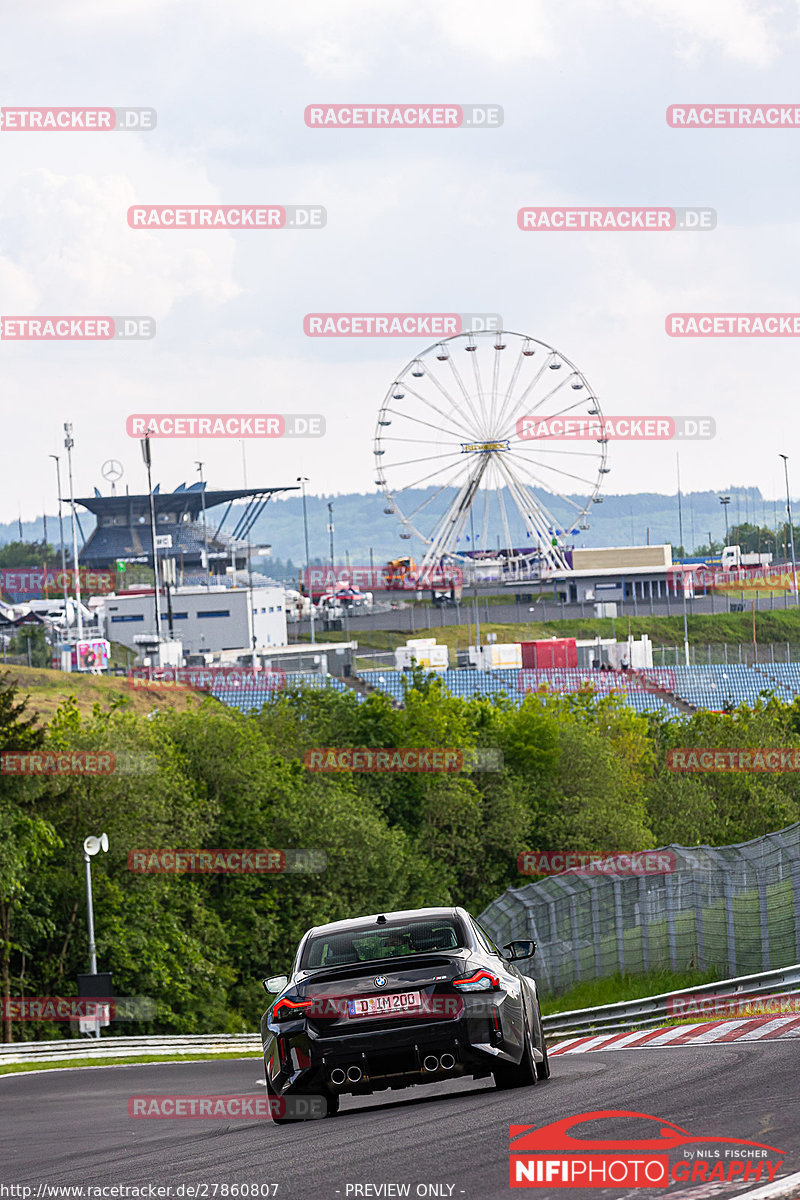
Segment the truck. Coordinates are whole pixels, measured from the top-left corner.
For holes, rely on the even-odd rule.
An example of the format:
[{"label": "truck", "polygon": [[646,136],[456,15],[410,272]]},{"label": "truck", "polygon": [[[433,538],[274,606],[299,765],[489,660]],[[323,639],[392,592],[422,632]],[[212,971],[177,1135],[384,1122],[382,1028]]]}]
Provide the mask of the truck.
[{"label": "truck", "polygon": [[773,558],[772,554],[747,553],[743,554],[740,546],[737,544],[724,547],[722,553],[721,568],[728,571],[743,568],[757,568],[769,566]]}]

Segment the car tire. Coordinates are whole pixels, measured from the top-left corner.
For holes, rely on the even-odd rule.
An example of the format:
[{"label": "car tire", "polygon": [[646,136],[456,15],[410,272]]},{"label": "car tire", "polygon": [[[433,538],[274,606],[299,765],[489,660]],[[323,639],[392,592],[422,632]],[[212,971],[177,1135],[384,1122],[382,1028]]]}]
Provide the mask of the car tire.
[{"label": "car tire", "polygon": [[549,1079],[551,1072],[546,1041],[544,1035],[540,1008],[537,1001],[536,1016],[536,1040],[537,1048],[541,1049],[543,1056],[543,1061],[536,1064],[536,1071],[537,1077],[540,1082]]},{"label": "car tire", "polygon": [[[294,1093],[299,1096],[310,1097],[322,1096],[326,1102],[327,1108],[326,1117],[332,1117],[338,1114],[340,1099],[338,1094],[324,1090],[319,1092]],[[275,1116],[272,1101],[278,1099],[278,1096],[267,1079],[266,1089],[268,1098],[270,1102],[270,1116],[273,1123],[277,1125],[289,1125],[302,1122],[305,1118],[299,1117],[294,1118]]]},{"label": "car tire", "polygon": [[532,1055],[530,1034],[526,1022],[525,1029],[525,1038],[523,1054],[519,1064],[508,1063],[499,1064],[492,1071],[497,1089],[504,1090],[535,1085],[538,1081],[538,1072]]}]

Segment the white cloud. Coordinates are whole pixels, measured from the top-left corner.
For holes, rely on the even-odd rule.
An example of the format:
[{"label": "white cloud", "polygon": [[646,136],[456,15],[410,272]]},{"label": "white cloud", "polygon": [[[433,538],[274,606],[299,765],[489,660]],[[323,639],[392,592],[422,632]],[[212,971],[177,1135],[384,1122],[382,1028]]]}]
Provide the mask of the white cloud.
[{"label": "white cloud", "polygon": [[12,248],[0,260],[0,270],[15,287],[24,311],[83,313],[94,311],[116,314],[126,311],[160,317],[168,313],[177,301],[190,297],[218,303],[239,294],[232,277],[234,243],[231,237],[209,238],[207,245],[182,242],[179,237],[129,229],[125,220],[128,207],[141,199],[130,180],[120,175],[61,175],[43,167],[24,175],[4,194],[0,212],[13,230]]},{"label": "white cloud", "polygon": [[776,5],[766,5],[760,0],[624,0],[624,8],[631,17],[652,19],[658,26],[673,32],[675,52],[689,65],[698,66],[706,57],[706,52],[719,47],[728,58],[756,67],[766,67],[774,61],[781,49],[780,38],[773,19],[780,11]]}]

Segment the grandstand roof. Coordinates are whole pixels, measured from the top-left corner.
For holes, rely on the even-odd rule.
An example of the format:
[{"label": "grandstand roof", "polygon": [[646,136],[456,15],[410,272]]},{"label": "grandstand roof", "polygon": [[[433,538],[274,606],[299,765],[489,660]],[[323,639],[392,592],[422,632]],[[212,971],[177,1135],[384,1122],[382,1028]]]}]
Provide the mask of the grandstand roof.
[{"label": "grandstand roof", "polygon": [[[183,483],[173,492],[161,493],[159,483],[154,488],[154,504],[156,513],[176,509],[176,503],[181,511],[196,515],[202,512],[204,497],[206,510],[238,499],[265,496],[290,490],[298,490],[297,486],[264,487],[218,490],[208,491],[205,483],[196,482],[187,488]],[[103,497],[96,487],[94,497],[76,498],[75,502],[96,515],[124,515],[134,511],[149,511],[149,493],[139,494],[117,494]]]}]

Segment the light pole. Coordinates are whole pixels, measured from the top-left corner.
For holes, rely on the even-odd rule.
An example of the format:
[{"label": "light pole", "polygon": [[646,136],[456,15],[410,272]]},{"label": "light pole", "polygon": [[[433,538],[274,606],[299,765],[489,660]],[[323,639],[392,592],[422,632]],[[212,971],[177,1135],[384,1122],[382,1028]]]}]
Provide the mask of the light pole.
[{"label": "light pole", "polygon": [[76,525],[71,452],[74,442],[72,435],[72,423],[64,423],[64,430],[66,435],[64,444],[68,455],[68,467],[70,494],[72,540],[73,550],[73,565],[76,605],[77,611],[77,632],[79,641],[83,640],[83,630],[81,606],[81,596],[79,574]]},{"label": "light pole", "polygon": [[151,460],[150,437],[149,431],[140,442],[143,456],[147,471],[152,546],[153,554],[154,584],[155,620],[155,629],[158,646],[157,656],[158,660],[157,665],[161,666],[161,626],[160,603],[160,585],[156,538],[156,525],[154,500],[151,477]]},{"label": "light pole", "polygon": [[65,609],[64,607],[65,630],[68,641],[69,637],[70,624],[68,608],[68,594],[66,568],[66,552],[64,543],[61,488],[60,473],[60,459],[58,455],[52,454],[48,455],[55,460],[57,475],[58,509],[62,574],[63,590]]},{"label": "light pole", "polygon": [[90,836],[86,838],[83,844],[85,868],[87,903],[87,914],[89,941],[89,974],[97,975],[97,969],[91,874],[91,857],[97,854],[99,850],[108,851],[108,837],[104,832],[100,837]]},{"label": "light pole", "polygon": [[725,546],[728,546],[729,531],[728,524],[727,507],[730,503],[730,496],[720,496],[719,499],[724,511],[725,521]]},{"label": "light pole", "polygon": [[195,464],[198,470],[200,478],[203,525],[203,542],[205,561],[206,589],[210,591],[210,575],[209,577],[210,565],[208,555],[207,526],[205,492],[203,470],[204,463],[196,460]]},{"label": "light pole", "polygon": [[331,571],[335,574],[334,541],[334,531],[333,510],[333,506],[331,502],[328,502],[327,507],[328,507],[329,517],[328,530],[330,537],[330,559]]},{"label": "light pole", "polygon": [[[100,837],[92,836],[87,837],[83,844],[87,901],[87,916],[89,940],[89,972],[92,976],[97,974],[96,950],[94,924],[91,873],[91,857],[98,853],[101,848],[106,853],[108,849],[108,837],[104,832]],[[98,1039],[100,1034],[99,1017],[95,1029],[95,1035]]]},{"label": "light pole", "polygon": [[315,634],[313,592],[311,583],[308,529],[307,511],[305,485],[308,481],[308,477],[297,477],[297,482],[301,482],[304,529],[307,581],[310,604],[310,639],[312,644],[315,644]]},{"label": "light pole", "polygon": [[789,526],[792,567],[793,587],[796,606],[800,601],[798,594],[795,549],[793,530],[793,521],[791,507],[788,471],[788,456],[780,453],[779,457],[783,458],[786,484],[787,511]]}]

